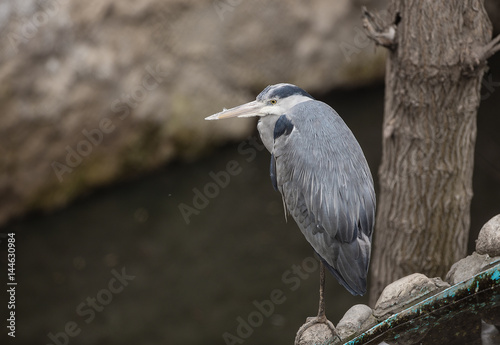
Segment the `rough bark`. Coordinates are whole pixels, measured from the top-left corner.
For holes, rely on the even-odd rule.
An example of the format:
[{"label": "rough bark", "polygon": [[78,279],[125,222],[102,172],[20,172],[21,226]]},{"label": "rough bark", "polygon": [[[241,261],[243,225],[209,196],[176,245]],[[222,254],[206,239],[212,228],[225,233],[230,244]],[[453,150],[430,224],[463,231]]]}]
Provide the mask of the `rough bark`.
[{"label": "rough bark", "polygon": [[415,0],[392,0],[389,11],[390,24],[376,25],[377,19],[365,14],[365,28],[369,36],[379,44],[389,48],[386,75],[386,88],[383,133],[383,155],[379,172],[380,188],[371,271],[371,305],[375,302],[383,288],[391,282],[404,276],[417,272],[433,277],[444,276],[452,264],[465,256],[470,222],[470,205],[472,194],[473,155],[476,136],[476,115],[480,100],[480,87],[487,59],[497,49],[496,42],[490,42],[492,33],[491,24],[484,9],[482,0],[429,1]]}]

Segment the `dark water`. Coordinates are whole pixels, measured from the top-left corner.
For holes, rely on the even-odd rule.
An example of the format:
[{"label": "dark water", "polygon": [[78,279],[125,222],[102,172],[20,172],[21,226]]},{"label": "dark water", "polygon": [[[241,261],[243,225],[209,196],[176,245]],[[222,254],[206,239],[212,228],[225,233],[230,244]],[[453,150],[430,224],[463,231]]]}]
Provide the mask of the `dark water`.
[{"label": "dark water", "polygon": [[[311,249],[292,220],[285,222],[280,194],[273,190],[268,174],[269,154],[247,140],[214,151],[212,155],[194,163],[175,163],[140,179],[98,191],[51,215],[35,215],[8,225],[2,232],[15,232],[17,244],[16,289],[16,344],[224,344],[223,338],[237,337],[246,344],[291,344],[299,327],[307,317],[317,314],[318,270]],[[500,155],[498,91],[494,90],[481,106],[472,210],[471,249],[480,227],[486,220],[500,211]],[[359,140],[375,176],[380,160],[381,127],[383,107],[383,86],[360,90],[340,91],[319,98],[327,100],[342,115]],[[327,281],[327,315],[335,324],[351,305],[368,302],[366,297],[353,297],[329,275]],[[190,206],[195,213],[184,216],[179,208],[181,204],[186,212]],[[2,320],[6,310],[2,301],[0,308]],[[500,73],[495,72],[492,79],[500,81]],[[204,201],[195,190],[208,195]],[[0,282],[5,287],[5,277],[3,273]]]}]

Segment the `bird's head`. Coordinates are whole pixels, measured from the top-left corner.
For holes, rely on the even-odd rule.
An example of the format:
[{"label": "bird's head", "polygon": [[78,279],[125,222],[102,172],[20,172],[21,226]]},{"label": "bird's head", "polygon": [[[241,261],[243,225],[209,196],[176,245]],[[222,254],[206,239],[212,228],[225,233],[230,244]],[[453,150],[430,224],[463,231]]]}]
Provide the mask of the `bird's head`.
[{"label": "bird's head", "polygon": [[294,106],[302,102],[310,100],[314,100],[314,98],[302,89],[292,84],[280,83],[282,84],[271,85],[267,87],[257,96],[256,100],[230,109],[225,109],[221,112],[214,114],[204,119],[209,120],[213,120],[224,119],[234,117],[262,117],[270,115],[282,115],[286,113]]}]

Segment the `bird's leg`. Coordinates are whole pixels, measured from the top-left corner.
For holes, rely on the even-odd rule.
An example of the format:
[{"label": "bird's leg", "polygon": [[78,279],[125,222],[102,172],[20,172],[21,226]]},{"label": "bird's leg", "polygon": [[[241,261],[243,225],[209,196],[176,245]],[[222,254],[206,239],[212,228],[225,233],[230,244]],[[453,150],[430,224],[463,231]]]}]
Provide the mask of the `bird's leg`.
[{"label": "bird's leg", "polygon": [[335,328],[333,324],[326,318],[325,305],[324,293],[325,285],[325,266],[322,260],[320,260],[320,277],[319,298],[319,302],[318,315],[315,323],[322,323],[326,324],[333,334],[336,335]]},{"label": "bird's leg", "polygon": [[318,313],[317,317],[313,317],[307,318],[306,323],[301,326],[297,333],[295,340],[295,344],[300,344],[300,340],[303,334],[307,329],[316,324],[321,323],[325,324],[330,330],[332,335],[337,336],[334,325],[326,318],[325,309],[324,291],[325,283],[325,267],[321,259],[320,261],[320,279],[319,300],[319,304]]},{"label": "bird's leg", "polygon": [[319,302],[318,317],[317,315],[318,322],[322,322],[327,321],[325,310],[324,290],[325,284],[325,267],[321,259],[320,262],[320,277],[319,298]]}]

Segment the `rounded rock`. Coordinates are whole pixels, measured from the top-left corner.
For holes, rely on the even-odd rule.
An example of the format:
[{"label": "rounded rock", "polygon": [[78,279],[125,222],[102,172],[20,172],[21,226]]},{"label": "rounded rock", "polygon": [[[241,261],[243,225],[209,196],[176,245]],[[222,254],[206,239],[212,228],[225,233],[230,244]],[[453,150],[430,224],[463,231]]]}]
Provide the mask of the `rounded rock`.
[{"label": "rounded rock", "polygon": [[[327,324],[323,323],[317,323],[308,327],[302,334],[298,340],[297,336],[295,340],[295,345],[314,345],[323,344],[328,345],[341,344],[336,334],[334,334]],[[311,320],[308,317],[307,321]]]},{"label": "rounded rock", "polygon": [[476,241],[476,251],[480,254],[487,254],[493,257],[500,256],[500,214],[499,214],[489,220],[482,228]]},{"label": "rounded rock", "polygon": [[375,306],[374,315],[378,320],[382,320],[396,313],[417,302],[450,286],[439,278],[429,278],[422,274],[419,273],[415,273],[402,278],[390,284],[384,289]]},{"label": "rounded rock", "polygon": [[471,279],[475,275],[479,273],[487,266],[499,259],[500,258],[491,257],[486,254],[481,255],[475,251],[473,254],[466,257],[453,264],[446,276],[445,280],[452,285],[454,285],[460,282],[465,281]]},{"label": "rounded rock", "polygon": [[[372,309],[366,305],[360,304],[353,306],[347,311],[339,322],[337,326],[336,331],[339,337],[343,340],[352,335],[361,331],[365,330],[370,325],[376,324],[376,320],[372,316]],[[372,322],[367,322],[372,317]]]}]

